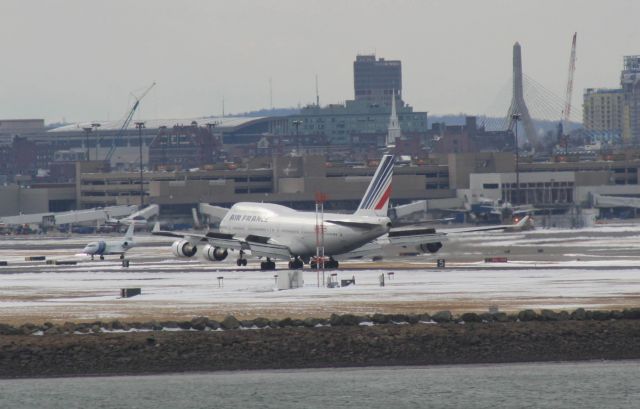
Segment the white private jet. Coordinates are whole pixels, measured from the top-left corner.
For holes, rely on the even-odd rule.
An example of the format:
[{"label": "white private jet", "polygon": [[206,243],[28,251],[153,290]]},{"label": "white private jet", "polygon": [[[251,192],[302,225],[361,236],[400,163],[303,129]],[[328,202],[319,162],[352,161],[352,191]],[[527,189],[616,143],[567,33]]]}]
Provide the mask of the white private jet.
[{"label": "white private jet", "polygon": [[130,249],[135,246],[133,234],[134,233],[135,223],[130,223],[123,239],[116,241],[101,241],[91,242],[83,249],[83,253],[91,256],[92,261],[97,254],[100,258],[100,260],[104,260],[104,255],[120,255],[120,259],[124,259],[124,254]]},{"label": "white private jet", "polygon": [[[152,234],[180,238],[172,244],[172,253],[178,257],[194,257],[199,251],[208,261],[222,261],[227,257],[229,248],[238,252],[237,266],[247,266],[246,253],[250,252],[252,257],[263,257],[267,260],[261,262],[261,270],[274,270],[276,259],[289,260],[289,269],[300,269],[316,255],[317,216],[315,212],[298,211],[281,205],[266,203],[240,202],[227,209],[219,208],[221,219],[218,232],[209,232],[204,234],[161,231],[157,223]],[[324,213],[324,252],[329,258],[325,263],[325,268],[337,268],[339,264],[333,257],[347,258],[352,254],[356,256],[377,251],[387,245],[415,246],[421,250],[436,253],[442,246],[442,241],[446,240],[446,233],[440,233],[431,228],[425,229],[393,229],[391,221],[387,215],[394,162],[394,155],[384,155],[357,210],[352,214]],[[505,229],[511,225],[477,228],[470,231]]]}]

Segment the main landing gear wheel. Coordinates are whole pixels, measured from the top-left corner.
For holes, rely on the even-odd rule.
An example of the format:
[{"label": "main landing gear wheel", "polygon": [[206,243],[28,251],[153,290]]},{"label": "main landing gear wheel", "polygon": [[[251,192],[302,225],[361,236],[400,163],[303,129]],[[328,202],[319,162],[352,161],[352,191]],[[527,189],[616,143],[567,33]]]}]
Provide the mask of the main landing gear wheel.
[{"label": "main landing gear wheel", "polygon": [[121,260],[125,259],[124,258],[124,254],[121,254],[120,257]]},{"label": "main landing gear wheel", "polygon": [[100,258],[100,260],[104,260],[105,259],[103,255],[101,255]]},{"label": "main landing gear wheel", "polygon": [[296,257],[294,260],[289,261],[289,269],[302,269],[304,265],[303,261],[299,258]]},{"label": "main landing gear wheel", "polygon": [[261,262],[260,267],[261,265],[261,270],[265,271],[268,270],[275,270],[276,268],[275,262],[271,261],[268,257],[267,260],[268,261]]},{"label": "main landing gear wheel", "polygon": [[236,262],[237,266],[245,266],[247,265],[247,261],[244,257],[243,259],[244,252],[241,250],[239,253],[239,257]]},{"label": "main landing gear wheel", "polygon": [[[325,261],[324,266],[325,269],[336,269],[340,266],[338,261],[333,259],[334,258],[329,258],[331,259]],[[320,266],[315,259],[310,262],[310,266],[312,269],[316,269],[320,268]]]}]

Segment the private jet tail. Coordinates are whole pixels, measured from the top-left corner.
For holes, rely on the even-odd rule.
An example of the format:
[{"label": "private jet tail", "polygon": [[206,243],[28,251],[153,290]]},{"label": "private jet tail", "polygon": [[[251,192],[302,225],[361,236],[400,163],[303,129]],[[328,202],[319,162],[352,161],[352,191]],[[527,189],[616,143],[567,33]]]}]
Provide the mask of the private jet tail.
[{"label": "private jet tail", "polygon": [[135,223],[130,223],[126,231],[124,238],[126,240],[133,240],[134,231],[135,225]]},{"label": "private jet tail", "polygon": [[394,155],[384,155],[365,194],[354,215],[363,216],[370,216],[387,217],[388,209],[389,200],[392,188],[391,187],[394,159]]}]

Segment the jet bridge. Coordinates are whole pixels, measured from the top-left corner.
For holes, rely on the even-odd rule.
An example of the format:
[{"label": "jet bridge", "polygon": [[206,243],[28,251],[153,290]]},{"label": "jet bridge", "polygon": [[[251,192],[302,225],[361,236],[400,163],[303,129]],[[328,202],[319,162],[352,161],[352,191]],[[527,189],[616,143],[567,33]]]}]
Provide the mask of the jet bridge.
[{"label": "jet bridge", "polygon": [[596,194],[592,194],[592,203],[593,207],[602,208],[623,207],[636,208],[640,208],[640,198],[633,197],[611,196]]},{"label": "jet bridge", "polygon": [[16,226],[30,224],[37,224],[45,226],[98,222],[103,222],[108,220],[113,217],[125,217],[136,211],[138,207],[134,205],[129,206],[124,205],[122,206],[112,206],[103,208],[99,208],[55,213],[54,212],[44,213],[24,214],[4,217],[0,218],[0,224],[11,226]]}]

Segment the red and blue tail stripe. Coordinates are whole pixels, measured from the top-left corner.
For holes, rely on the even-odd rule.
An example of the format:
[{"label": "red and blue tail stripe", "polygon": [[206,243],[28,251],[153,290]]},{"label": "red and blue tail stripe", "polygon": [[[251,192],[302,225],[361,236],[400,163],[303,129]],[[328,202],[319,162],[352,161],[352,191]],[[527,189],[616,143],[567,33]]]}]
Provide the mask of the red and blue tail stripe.
[{"label": "red and blue tail stripe", "polygon": [[388,205],[391,192],[391,185],[394,162],[394,155],[384,155],[364,196],[355,214],[363,215],[380,216],[387,216]]}]

